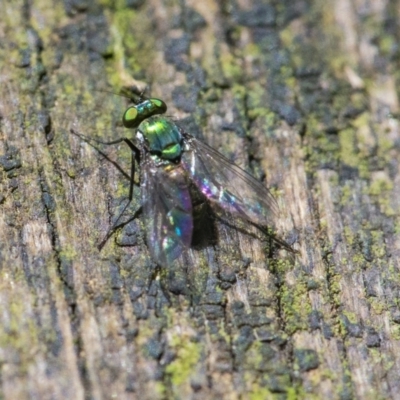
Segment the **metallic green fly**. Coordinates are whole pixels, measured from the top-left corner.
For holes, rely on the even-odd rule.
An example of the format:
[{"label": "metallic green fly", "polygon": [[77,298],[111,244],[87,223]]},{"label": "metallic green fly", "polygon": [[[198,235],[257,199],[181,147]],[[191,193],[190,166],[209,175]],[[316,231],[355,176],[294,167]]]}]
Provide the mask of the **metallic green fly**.
[{"label": "metallic green fly", "polygon": [[[135,171],[135,159],[141,169],[140,180],[142,207],[148,247],[154,261],[161,266],[168,266],[186,250],[191,247],[193,228],[193,207],[192,200],[193,190],[197,190],[212,206],[249,222],[258,227],[274,227],[274,220],[278,215],[278,205],[269,190],[248,173],[227,159],[217,151],[185,132],[176,124],[163,115],[167,110],[167,106],[162,100],[155,98],[142,98],[126,110],[121,121],[126,128],[136,129],[136,140],[123,138],[110,142],[97,142],[105,144],[114,144],[125,142],[132,151],[132,163],[129,200],[132,199]],[[294,251],[286,242],[274,237],[276,242],[290,251]]]}]

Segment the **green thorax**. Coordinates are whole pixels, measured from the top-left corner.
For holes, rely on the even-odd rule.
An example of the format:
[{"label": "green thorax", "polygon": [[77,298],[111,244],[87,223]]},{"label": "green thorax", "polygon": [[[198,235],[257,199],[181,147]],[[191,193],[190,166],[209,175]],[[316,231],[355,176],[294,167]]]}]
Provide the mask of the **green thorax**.
[{"label": "green thorax", "polygon": [[161,159],[168,160],[174,160],[179,158],[182,152],[182,136],[177,126],[173,122],[166,118],[161,116],[153,116],[142,121],[137,129],[142,135],[145,143],[151,153],[158,155]]}]

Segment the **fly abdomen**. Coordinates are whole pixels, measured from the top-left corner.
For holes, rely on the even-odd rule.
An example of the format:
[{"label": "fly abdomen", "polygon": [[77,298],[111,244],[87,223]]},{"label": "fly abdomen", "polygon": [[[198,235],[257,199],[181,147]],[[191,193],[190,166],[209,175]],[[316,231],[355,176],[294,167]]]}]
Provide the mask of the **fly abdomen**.
[{"label": "fly abdomen", "polygon": [[175,143],[168,145],[162,150],[161,154],[161,158],[169,160],[174,160],[179,158],[181,154],[182,150],[181,145],[178,143]]}]

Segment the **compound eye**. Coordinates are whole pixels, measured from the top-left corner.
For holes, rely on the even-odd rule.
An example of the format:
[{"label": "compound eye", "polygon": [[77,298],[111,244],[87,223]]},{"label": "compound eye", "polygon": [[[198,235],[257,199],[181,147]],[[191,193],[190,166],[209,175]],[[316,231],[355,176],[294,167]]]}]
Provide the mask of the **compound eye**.
[{"label": "compound eye", "polygon": [[151,100],[152,104],[158,108],[158,113],[160,113],[161,114],[166,112],[167,111],[167,107],[164,101],[161,100],[156,98],[153,98],[149,100]]},{"label": "compound eye", "polygon": [[138,111],[135,106],[131,106],[133,107],[129,107],[125,112],[123,118],[123,125],[128,128],[137,126],[138,124]]}]

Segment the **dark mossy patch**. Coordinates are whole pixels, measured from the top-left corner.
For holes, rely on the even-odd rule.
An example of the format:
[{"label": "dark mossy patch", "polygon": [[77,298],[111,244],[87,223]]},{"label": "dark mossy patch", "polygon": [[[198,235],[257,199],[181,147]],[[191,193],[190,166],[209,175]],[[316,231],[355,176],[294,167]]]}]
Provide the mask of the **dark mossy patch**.
[{"label": "dark mossy patch", "polygon": [[142,6],[143,6],[146,0],[125,0],[126,7],[134,9],[138,9]]},{"label": "dark mossy patch", "polygon": [[366,342],[366,346],[370,348],[377,348],[381,346],[381,340],[380,336],[376,330],[372,328],[368,328],[367,333]]},{"label": "dark mossy patch", "polygon": [[294,352],[295,362],[301,372],[305,372],[318,368],[320,363],[318,355],[316,351],[311,349],[295,349]]},{"label": "dark mossy patch", "polygon": [[309,325],[311,330],[315,330],[320,328],[322,323],[322,313],[317,310],[312,310],[312,311],[309,315]]},{"label": "dark mossy patch", "polygon": [[12,171],[10,170],[21,168],[22,164],[19,152],[16,148],[12,147],[10,147],[4,155],[0,156],[0,166],[7,172]]},{"label": "dark mossy patch", "polygon": [[190,44],[190,37],[188,34],[184,34],[178,38],[170,38],[165,45],[164,52],[164,57],[166,62],[171,64],[175,66],[178,71],[188,71],[189,65],[187,57],[189,52]]},{"label": "dark mossy patch", "polygon": [[189,88],[185,86],[176,86],[172,92],[172,99],[174,103],[177,108],[189,113],[196,111],[197,104],[198,90],[194,87]]},{"label": "dark mossy patch", "polygon": [[361,324],[355,322],[351,322],[348,317],[347,315],[343,314],[341,317],[341,321],[347,334],[352,337],[360,338],[363,336],[364,330]]},{"label": "dark mossy patch", "polygon": [[234,20],[240,25],[241,25],[253,28],[260,27],[270,27],[275,26],[276,22],[276,10],[272,5],[268,4],[255,4],[251,9],[246,11],[237,9],[234,13]]},{"label": "dark mossy patch", "polygon": [[192,35],[198,30],[205,27],[207,24],[207,22],[203,16],[196,10],[191,7],[187,5],[181,9],[181,13],[177,16],[173,22],[172,26],[178,29],[184,29],[188,33]]}]

